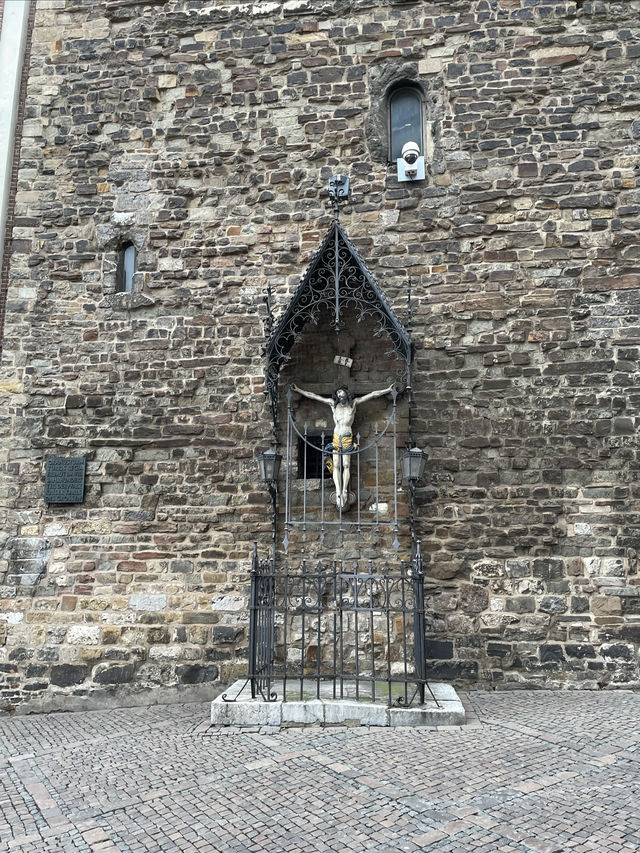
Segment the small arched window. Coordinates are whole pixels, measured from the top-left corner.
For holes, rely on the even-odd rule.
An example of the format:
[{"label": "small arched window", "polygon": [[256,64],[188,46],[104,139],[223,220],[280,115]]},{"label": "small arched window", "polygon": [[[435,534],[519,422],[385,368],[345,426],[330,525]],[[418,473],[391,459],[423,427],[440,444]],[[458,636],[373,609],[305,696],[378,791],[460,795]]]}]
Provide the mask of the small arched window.
[{"label": "small arched window", "polygon": [[136,250],[132,241],[122,244],[118,252],[118,257],[116,273],[116,293],[128,293],[132,292],[133,286],[133,278],[135,271]]},{"label": "small arched window", "polygon": [[423,110],[421,94],[417,88],[410,86],[402,86],[393,90],[389,97],[389,124],[390,160],[394,161],[401,156],[402,148],[407,142],[412,141],[417,143],[422,154],[424,153],[423,142],[423,127],[422,116]]}]

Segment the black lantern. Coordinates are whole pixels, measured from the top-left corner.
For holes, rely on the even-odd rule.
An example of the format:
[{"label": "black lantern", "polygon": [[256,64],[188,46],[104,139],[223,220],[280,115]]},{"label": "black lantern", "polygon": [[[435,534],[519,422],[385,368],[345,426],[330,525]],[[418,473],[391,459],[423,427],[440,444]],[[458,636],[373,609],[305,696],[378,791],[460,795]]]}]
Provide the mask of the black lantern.
[{"label": "black lantern", "polygon": [[403,479],[411,483],[419,481],[423,476],[428,454],[416,447],[404,452],[402,460]]},{"label": "black lantern", "polygon": [[275,449],[270,449],[260,454],[258,459],[260,474],[260,480],[271,485],[277,483],[282,457]]}]

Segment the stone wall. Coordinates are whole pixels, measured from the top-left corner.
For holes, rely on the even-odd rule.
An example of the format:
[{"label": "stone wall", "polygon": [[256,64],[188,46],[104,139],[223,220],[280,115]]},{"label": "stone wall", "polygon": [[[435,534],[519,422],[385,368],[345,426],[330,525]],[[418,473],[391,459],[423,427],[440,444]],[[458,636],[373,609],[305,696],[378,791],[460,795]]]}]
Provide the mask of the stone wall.
[{"label": "stone wall", "polygon": [[[262,395],[263,290],[270,285],[281,311],[329,226],[327,179],[337,171],[351,176],[353,198],[340,220],[401,318],[409,276],[414,293],[415,441],[430,452],[428,479],[418,491],[418,526],[428,564],[429,645],[433,674],[482,685],[635,685],[640,638],[638,456],[640,313],[638,257],[640,142],[639,100],[640,3],[579,0],[474,0],[470,2],[229,2],[101,0],[37,0],[14,217],[0,392],[0,689],[3,708],[32,709],[114,692],[134,697],[149,688],[212,692],[246,667],[247,572],[253,539],[270,547],[269,499],[257,482],[255,456],[270,443],[269,412]],[[385,93],[398,80],[414,81],[424,90],[428,171],[426,182],[400,185],[387,159]],[[68,506],[43,503],[44,468],[49,456],[87,457],[85,502]],[[114,253],[125,238],[139,249],[134,293],[114,293]]]}]

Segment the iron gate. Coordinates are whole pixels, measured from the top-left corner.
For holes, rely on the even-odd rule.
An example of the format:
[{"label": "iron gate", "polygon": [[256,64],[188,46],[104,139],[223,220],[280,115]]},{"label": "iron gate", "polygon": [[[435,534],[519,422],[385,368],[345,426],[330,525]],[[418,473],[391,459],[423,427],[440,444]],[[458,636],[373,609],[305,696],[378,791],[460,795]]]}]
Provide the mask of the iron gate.
[{"label": "iron gate", "polygon": [[253,698],[259,695],[265,700],[323,698],[386,699],[388,704],[410,705],[416,698],[423,704],[426,689],[424,596],[422,563],[419,546],[411,564],[402,563],[394,570],[387,563],[377,572],[370,561],[365,569],[339,561],[311,566],[304,561],[297,569],[286,566],[276,570],[272,559],[260,560],[254,548],[251,576],[249,657],[249,676]]}]

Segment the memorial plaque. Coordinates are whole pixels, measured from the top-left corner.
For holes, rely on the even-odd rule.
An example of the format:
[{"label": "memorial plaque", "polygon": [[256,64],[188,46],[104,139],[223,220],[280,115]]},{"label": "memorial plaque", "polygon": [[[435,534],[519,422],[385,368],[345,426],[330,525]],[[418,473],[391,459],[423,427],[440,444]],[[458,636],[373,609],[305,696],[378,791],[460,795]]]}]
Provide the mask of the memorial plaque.
[{"label": "memorial plaque", "polygon": [[47,460],[44,498],[46,503],[82,503],[84,499],[84,493],[86,461],[85,457],[52,457]]}]

